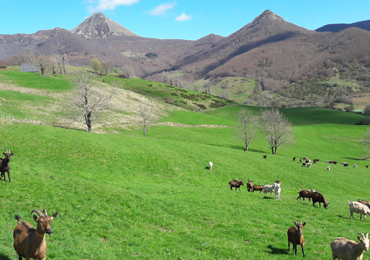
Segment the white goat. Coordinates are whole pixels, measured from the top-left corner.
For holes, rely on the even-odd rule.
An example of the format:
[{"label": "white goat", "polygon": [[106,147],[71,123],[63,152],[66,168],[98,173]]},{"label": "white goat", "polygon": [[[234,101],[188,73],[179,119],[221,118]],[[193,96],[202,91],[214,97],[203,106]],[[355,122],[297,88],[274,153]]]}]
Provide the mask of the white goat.
[{"label": "white goat", "polygon": [[272,185],[264,185],[263,187],[263,191],[266,195],[269,191],[270,193],[271,195],[274,190],[274,186]]},{"label": "white goat", "polygon": [[357,164],[354,164],[354,168],[357,168]]},{"label": "white goat", "polygon": [[210,160],[209,165],[211,171],[213,167],[213,164]]},{"label": "white goat", "polygon": [[330,171],[330,166],[327,166],[327,170]]},{"label": "white goat", "polygon": [[370,209],[365,205],[359,202],[355,201],[351,202],[347,200],[350,208],[350,218],[353,218],[353,212],[358,213],[360,213],[360,221],[362,217],[362,215],[364,215],[364,221],[366,221],[366,214],[370,215]]},{"label": "white goat", "polygon": [[306,163],[307,167],[311,167],[312,165],[312,163],[307,163],[307,165]]},{"label": "white goat", "polygon": [[274,191],[276,199],[277,200],[279,199],[280,201],[280,196],[281,190],[280,183],[275,182],[273,185],[274,189]]},{"label": "white goat", "polygon": [[357,233],[362,235],[361,239],[358,235],[358,239],[361,241],[357,243],[355,241],[346,239],[347,238],[339,237],[335,238],[331,243],[331,247],[333,260],[337,259],[336,258],[344,260],[362,260],[363,258],[363,250],[368,251],[369,249],[369,241],[368,237],[369,233],[368,232],[366,236],[362,233]]}]

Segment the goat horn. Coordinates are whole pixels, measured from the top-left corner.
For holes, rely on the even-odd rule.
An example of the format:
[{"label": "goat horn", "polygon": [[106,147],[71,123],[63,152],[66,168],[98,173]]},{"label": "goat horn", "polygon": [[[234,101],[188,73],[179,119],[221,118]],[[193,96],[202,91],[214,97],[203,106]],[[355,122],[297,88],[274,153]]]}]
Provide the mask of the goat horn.
[{"label": "goat horn", "polygon": [[42,210],[44,211],[44,215],[47,216],[47,212],[45,208]]},{"label": "goat horn", "polygon": [[31,211],[31,213],[32,215],[32,212],[36,212],[40,217],[43,216],[44,216],[41,212],[40,210],[35,209]]},{"label": "goat horn", "polygon": [[363,233],[359,233],[357,234],[361,234],[363,239],[365,239],[365,235]]}]

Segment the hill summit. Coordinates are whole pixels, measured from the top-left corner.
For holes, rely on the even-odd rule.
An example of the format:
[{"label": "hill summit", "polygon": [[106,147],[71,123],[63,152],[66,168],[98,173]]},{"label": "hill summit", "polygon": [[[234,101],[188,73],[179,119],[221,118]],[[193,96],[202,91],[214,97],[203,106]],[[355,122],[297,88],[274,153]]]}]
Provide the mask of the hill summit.
[{"label": "hill summit", "polygon": [[71,30],[71,32],[76,34],[84,38],[107,38],[108,36],[117,35],[138,36],[121,25],[108,18],[102,13],[95,13],[80,24],[78,26]]}]

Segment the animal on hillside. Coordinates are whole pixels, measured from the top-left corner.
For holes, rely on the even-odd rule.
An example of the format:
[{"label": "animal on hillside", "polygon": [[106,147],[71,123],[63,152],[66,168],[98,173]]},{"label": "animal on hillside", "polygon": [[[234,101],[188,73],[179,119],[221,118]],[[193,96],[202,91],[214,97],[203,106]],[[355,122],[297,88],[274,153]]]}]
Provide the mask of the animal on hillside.
[{"label": "animal on hillside", "polygon": [[319,206],[321,207],[321,203],[323,203],[324,208],[327,209],[327,208],[329,204],[330,203],[327,203],[323,195],[318,192],[312,192],[312,198],[311,196],[313,202],[313,206],[315,206],[315,203],[318,202],[319,202]]},{"label": "animal on hillside", "polygon": [[213,164],[210,160],[209,165],[210,170],[212,170],[213,166]]},{"label": "animal on hillside", "polygon": [[307,163],[307,165],[306,163],[307,167],[311,167],[312,165],[312,163]]},{"label": "animal on hillside", "polygon": [[253,183],[252,185],[253,180],[248,180],[247,184],[247,188],[248,192],[251,192],[253,189]]},{"label": "animal on hillside", "polygon": [[293,161],[297,160],[296,159],[296,157],[293,157]]},{"label": "animal on hillside", "polygon": [[335,165],[337,164],[337,161],[326,161],[326,163],[331,163]]},{"label": "animal on hillside", "polygon": [[327,170],[330,171],[330,166],[327,166]]},{"label": "animal on hillside", "polygon": [[349,166],[349,163],[343,162],[342,165],[346,167]]},{"label": "animal on hillside", "polygon": [[273,184],[274,188],[274,191],[276,200],[280,199],[278,200],[280,200],[281,188],[280,180],[278,183],[277,181]]},{"label": "animal on hillside", "polygon": [[367,168],[369,168],[368,164],[366,167]]},{"label": "animal on hillside", "polygon": [[13,234],[14,242],[14,248],[17,253],[20,260],[22,260],[22,257],[27,260],[31,258],[35,259],[39,259],[46,260],[47,244],[45,238],[45,234],[52,234],[52,229],[49,223],[57,216],[57,212],[50,216],[47,215],[46,208],[43,215],[40,210],[35,209],[30,212],[35,212],[40,216],[33,215],[34,222],[35,220],[37,224],[36,229],[32,228],[31,224],[27,222],[21,222],[21,217],[18,215],[14,216],[18,223],[14,230]]},{"label": "animal on hillside", "polygon": [[287,232],[288,238],[288,251],[290,251],[290,243],[294,244],[293,245],[293,250],[295,251],[295,255],[297,255],[297,245],[301,245],[303,257],[305,257],[304,250],[304,241],[303,230],[303,226],[305,226],[306,222],[302,223],[302,220],[299,224],[298,220],[297,222],[294,222],[294,223],[296,227],[290,227]]},{"label": "animal on hillside", "polygon": [[266,159],[267,157],[267,155],[263,155],[263,158]]},{"label": "animal on hillside", "polygon": [[365,200],[359,199],[358,198],[358,202],[359,202],[369,207],[370,210],[370,202]]},{"label": "animal on hillside", "polygon": [[297,193],[299,193],[299,197],[298,195],[297,199],[302,198],[303,198],[304,201],[306,197],[307,199],[308,197],[309,201],[311,201],[312,193],[312,191],[306,189],[302,189],[304,190],[301,190]]},{"label": "animal on hillside", "polygon": [[354,164],[354,168],[357,168],[357,164]]},{"label": "animal on hillside", "polygon": [[362,215],[364,215],[364,221],[366,221],[366,215],[370,215],[370,211],[369,207],[364,204],[355,201],[351,202],[347,200],[348,202],[350,213],[350,219],[353,218],[353,212],[361,214],[360,215],[360,221],[362,217]]},{"label": "animal on hillside", "polygon": [[234,179],[228,183],[230,186],[231,191],[234,187],[236,191],[239,187],[239,191],[240,190],[240,186],[244,186],[244,184],[242,180],[239,181],[235,179]]},{"label": "animal on hillside", "polygon": [[320,161],[320,159],[315,159],[314,158],[313,163],[315,163]]},{"label": "animal on hillside", "polygon": [[274,190],[274,186],[272,185],[267,185],[267,184],[263,186],[263,191],[266,195],[269,191],[270,193],[271,195]]},{"label": "animal on hillside", "polygon": [[263,186],[259,185],[253,185],[252,188],[252,192],[256,191],[254,190],[260,191],[260,194],[263,190]]},{"label": "animal on hillside", "polygon": [[6,181],[5,171],[6,173],[7,171],[8,177],[9,182],[11,182],[10,173],[10,166],[9,164],[10,158],[13,154],[14,153],[10,153],[10,148],[9,151],[5,150],[5,153],[3,153],[5,157],[4,159],[0,158],[0,173],[1,171],[0,179],[0,181],[2,177],[4,177],[4,181]]},{"label": "animal on hillside", "polygon": [[302,164],[302,167],[305,167],[306,163],[304,161]]},{"label": "animal on hillside", "polygon": [[333,260],[337,259],[348,260],[362,260],[363,258],[363,252],[369,250],[369,240],[368,236],[369,234],[367,232],[366,236],[362,233],[357,233],[362,235],[362,239],[358,236],[357,238],[361,241],[357,243],[355,241],[346,239],[347,238],[342,237],[338,237],[333,240],[330,245],[331,247]]}]

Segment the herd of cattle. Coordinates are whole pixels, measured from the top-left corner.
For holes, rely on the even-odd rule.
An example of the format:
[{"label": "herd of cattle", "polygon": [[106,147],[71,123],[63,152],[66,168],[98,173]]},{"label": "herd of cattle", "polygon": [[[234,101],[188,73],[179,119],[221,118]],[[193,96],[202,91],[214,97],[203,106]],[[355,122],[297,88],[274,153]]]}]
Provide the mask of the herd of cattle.
[{"label": "herd of cattle", "polygon": [[[369,250],[369,237],[368,239],[369,232],[366,236],[362,233],[357,233],[362,236],[358,236],[359,242],[356,242],[342,237],[338,237],[333,240],[330,245],[331,247],[333,260],[338,259],[347,260],[363,259],[363,252]],[[297,256],[297,245],[301,245],[303,257],[305,257],[304,250],[303,226],[307,223],[297,222],[299,221],[295,222],[294,221],[295,227],[290,227],[287,232],[288,238],[288,251],[290,251],[290,243],[293,243],[293,249]],[[265,194],[274,192],[275,194],[276,200],[280,199],[281,188],[280,184],[280,180],[276,180],[273,185],[260,185],[252,184],[253,180],[249,180],[247,183],[248,192],[260,191],[261,194],[262,190]],[[300,195],[296,198],[298,199],[302,198],[304,201],[307,197],[308,200],[313,202],[313,207],[317,201],[321,208],[321,202],[326,210],[330,204],[326,202],[324,195],[313,189],[309,190],[305,189],[301,189],[298,193]],[[359,199],[358,201],[348,202],[350,214],[350,218],[353,218],[353,213],[360,213],[360,221],[363,215],[366,221],[366,215],[370,215],[370,202]],[[315,163],[320,161],[320,159],[311,160],[305,157],[299,159],[303,166],[311,167]],[[228,183],[231,190],[234,188],[240,190],[240,186],[244,186],[244,182],[240,180],[234,179]],[[338,161],[325,161],[327,163],[336,165]],[[349,163],[344,162],[341,164],[345,167],[349,166]],[[267,155],[263,155],[263,159],[267,159]],[[293,157],[293,161],[296,161],[297,157]],[[327,166],[327,170],[330,170],[330,166]],[[354,164],[354,168],[356,168],[357,164]],[[366,166],[367,169],[370,166]]]}]

